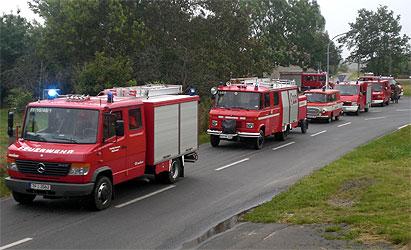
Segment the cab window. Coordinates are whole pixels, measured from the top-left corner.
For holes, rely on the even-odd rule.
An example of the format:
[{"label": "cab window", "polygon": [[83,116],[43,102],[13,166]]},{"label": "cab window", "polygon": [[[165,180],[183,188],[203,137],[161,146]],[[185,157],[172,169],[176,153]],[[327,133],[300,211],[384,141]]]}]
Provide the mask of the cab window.
[{"label": "cab window", "polygon": [[117,120],[122,120],[123,116],[121,111],[115,111],[110,114],[106,114],[104,115],[103,132],[103,136],[104,140],[106,140],[115,136],[116,134],[115,129],[115,125]]},{"label": "cab window", "polygon": [[270,107],[271,99],[270,93],[265,93],[264,96],[264,108],[266,108]]},{"label": "cab window", "polygon": [[128,110],[129,120],[129,130],[135,130],[140,129],[142,125],[141,120],[141,109],[139,108],[133,108]]}]

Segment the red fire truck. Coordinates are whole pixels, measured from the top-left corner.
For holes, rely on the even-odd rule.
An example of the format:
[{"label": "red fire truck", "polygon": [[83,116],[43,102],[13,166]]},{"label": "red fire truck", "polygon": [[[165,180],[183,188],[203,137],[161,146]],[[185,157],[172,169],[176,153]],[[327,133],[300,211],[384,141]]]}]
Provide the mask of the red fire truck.
[{"label": "red fire truck", "polygon": [[368,81],[373,87],[372,101],[372,105],[379,105],[382,107],[385,105],[389,105],[389,103],[391,95],[391,88],[389,85],[389,81],[387,80],[375,80],[373,81]]},{"label": "red fire truck", "polygon": [[325,119],[329,124],[333,119],[338,120],[342,113],[343,104],[340,98],[340,94],[339,90],[328,89],[322,88],[324,89],[315,89],[307,91],[304,93],[307,97],[307,118],[312,119]]},{"label": "red fire truck", "polygon": [[[11,190],[16,201],[23,204],[31,203],[38,194],[46,198],[88,196],[93,207],[99,210],[109,207],[113,196],[113,185],[147,174],[152,174],[162,182],[173,183],[184,175],[184,162],[194,162],[197,158],[198,143],[199,96],[181,95],[182,85],[147,85],[145,86],[107,89],[103,91],[103,95],[94,97],[75,95],[59,96],[53,99],[34,102],[27,105],[21,136],[8,148],[7,161],[9,177],[5,180],[7,187]],[[13,126],[12,120],[8,125]]]},{"label": "red fire truck", "polygon": [[362,82],[356,81],[358,82],[353,82],[341,83],[334,85],[334,89],[340,91],[341,99],[343,102],[343,113],[353,113],[358,116],[361,109],[367,112],[371,106],[372,84],[366,82]]},{"label": "red fire truck", "polygon": [[[299,89],[303,91],[309,88],[311,89],[322,88],[326,83],[326,74],[324,73],[312,73],[292,72],[284,72],[280,73],[280,78],[283,79],[294,80],[296,83]],[[329,86],[333,86],[332,82]]]},{"label": "red fire truck", "polygon": [[[395,87],[395,86],[397,83],[397,82],[394,77],[390,76],[361,76],[358,78],[362,81],[373,81],[384,80],[388,80],[389,82],[389,86],[391,90],[391,95],[392,97]],[[399,98],[403,95],[403,87],[400,85],[399,84],[400,89],[400,93]]]},{"label": "red fire truck", "polygon": [[225,86],[214,87],[211,91],[214,97],[214,104],[209,115],[209,128],[207,132],[210,136],[210,142],[213,147],[218,147],[220,140],[241,141],[251,143],[257,149],[261,149],[264,143],[265,137],[271,135],[275,135],[276,140],[286,140],[290,130],[296,127],[300,127],[303,134],[308,128],[308,123],[306,118],[307,104],[305,95],[298,96],[298,90],[296,85],[287,80],[283,81],[277,80],[253,78],[239,78],[230,80]]}]

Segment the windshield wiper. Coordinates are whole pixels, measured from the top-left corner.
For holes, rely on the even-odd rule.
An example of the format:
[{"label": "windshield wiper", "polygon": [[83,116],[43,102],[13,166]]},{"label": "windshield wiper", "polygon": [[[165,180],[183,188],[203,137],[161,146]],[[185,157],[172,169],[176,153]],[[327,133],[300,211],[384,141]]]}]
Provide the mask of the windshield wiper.
[{"label": "windshield wiper", "polygon": [[57,139],[71,142],[72,143],[77,143],[77,141],[75,141],[75,140],[71,138],[59,137],[52,137],[53,139]]},{"label": "windshield wiper", "polygon": [[[48,141],[40,135],[36,133],[34,134],[30,134],[26,133],[26,136],[23,138],[27,140],[31,140],[45,142]],[[28,137],[30,138],[27,138]]]}]

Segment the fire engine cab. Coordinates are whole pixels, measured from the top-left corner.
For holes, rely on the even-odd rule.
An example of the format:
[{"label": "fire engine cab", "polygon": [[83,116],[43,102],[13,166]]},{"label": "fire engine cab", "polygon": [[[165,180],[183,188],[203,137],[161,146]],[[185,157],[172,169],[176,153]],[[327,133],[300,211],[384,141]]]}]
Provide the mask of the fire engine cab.
[{"label": "fire engine cab", "polygon": [[370,85],[371,83],[373,87],[372,101],[372,105],[379,105],[382,107],[385,105],[389,105],[389,103],[391,95],[391,88],[389,85],[389,81],[387,80],[375,80],[373,81],[369,81]]},{"label": "fire engine cab", "polygon": [[340,91],[341,99],[343,102],[343,113],[354,113],[355,115],[359,115],[360,110],[364,110],[364,112],[368,112],[369,108],[371,107],[372,87],[372,83],[364,82],[357,81],[355,82],[349,82],[339,83],[334,85],[334,89]]},{"label": "fire engine cab", "polygon": [[[326,83],[326,74],[324,73],[312,73],[292,72],[281,72],[280,74],[280,78],[283,79],[294,80],[299,89],[303,91],[307,89],[320,88],[324,87]],[[330,83],[329,83],[332,88],[333,84],[331,81]]]},{"label": "fire engine cab", "polygon": [[317,89],[309,90],[304,93],[307,97],[307,118],[312,119],[325,119],[329,124],[333,119],[338,120],[342,114],[342,110],[343,104],[340,98],[340,94],[339,90],[328,89],[322,88],[324,89]]},{"label": "fire engine cab", "polygon": [[264,143],[265,137],[273,134],[277,140],[286,140],[290,130],[296,127],[300,127],[303,134],[308,128],[308,123],[306,117],[307,106],[306,97],[305,95],[298,96],[297,86],[291,81],[272,80],[268,78],[238,78],[232,79],[223,86],[221,82],[218,88],[214,87],[211,91],[213,95],[214,99],[213,107],[210,111],[209,118],[209,128],[207,132],[210,136],[210,142],[213,147],[217,147],[221,140],[239,141],[250,143],[257,149],[261,149]]},{"label": "fire engine cab", "polygon": [[79,95],[58,96],[52,99],[29,103],[26,108],[21,135],[8,149],[7,156],[8,177],[5,182],[17,202],[24,204],[31,203],[37,195],[47,198],[88,196],[94,209],[101,210],[109,207],[113,196],[113,185],[147,174],[152,174],[158,179],[167,183],[173,183],[184,175],[184,162],[194,162],[197,158],[198,142],[199,96],[181,95],[182,85],[147,85],[143,86],[107,89],[101,95],[94,97]]}]

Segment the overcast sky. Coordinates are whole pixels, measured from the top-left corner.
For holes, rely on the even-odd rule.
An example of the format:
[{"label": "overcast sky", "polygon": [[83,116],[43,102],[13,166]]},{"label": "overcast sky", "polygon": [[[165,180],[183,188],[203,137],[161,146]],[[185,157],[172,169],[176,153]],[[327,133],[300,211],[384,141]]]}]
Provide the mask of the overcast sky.
[{"label": "overcast sky", "polygon": [[[375,12],[380,5],[384,5],[388,6],[388,9],[393,11],[395,15],[401,15],[400,23],[402,26],[402,33],[411,36],[411,4],[410,0],[317,0],[321,8],[321,12],[326,21],[326,29],[331,38],[337,35],[349,31],[349,23],[355,22],[359,9],[364,8]],[[35,19],[39,20],[41,22],[40,18],[32,12],[29,8],[26,0],[1,0],[0,13],[10,13],[11,10],[15,15],[18,8],[22,11],[20,14],[30,20]],[[343,52],[343,58],[347,57],[349,53],[345,48]]]}]

